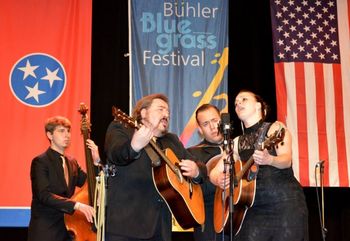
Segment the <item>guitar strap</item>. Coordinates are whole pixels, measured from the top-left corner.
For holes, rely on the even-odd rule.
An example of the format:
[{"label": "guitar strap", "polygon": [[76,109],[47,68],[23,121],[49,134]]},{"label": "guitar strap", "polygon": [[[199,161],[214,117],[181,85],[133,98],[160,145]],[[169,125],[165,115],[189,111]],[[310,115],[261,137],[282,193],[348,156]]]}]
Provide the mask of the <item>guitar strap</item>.
[{"label": "guitar strap", "polygon": [[[258,130],[258,137],[254,145],[255,149],[260,149],[261,147],[261,145],[265,139],[266,134],[268,130],[271,125],[271,123],[267,122],[263,122],[261,126]],[[249,181],[254,180],[257,178],[257,174],[259,169],[259,166],[258,165],[254,163],[249,170],[247,176],[247,180]]]},{"label": "guitar strap", "polygon": [[258,131],[259,135],[254,145],[256,149],[261,148],[261,145],[264,141],[268,130],[272,123],[268,122],[263,122],[261,126]]},{"label": "guitar strap", "polygon": [[161,160],[159,156],[149,144],[145,147],[144,148],[147,154],[151,160],[151,163],[152,167],[156,167],[160,166],[161,162]]}]

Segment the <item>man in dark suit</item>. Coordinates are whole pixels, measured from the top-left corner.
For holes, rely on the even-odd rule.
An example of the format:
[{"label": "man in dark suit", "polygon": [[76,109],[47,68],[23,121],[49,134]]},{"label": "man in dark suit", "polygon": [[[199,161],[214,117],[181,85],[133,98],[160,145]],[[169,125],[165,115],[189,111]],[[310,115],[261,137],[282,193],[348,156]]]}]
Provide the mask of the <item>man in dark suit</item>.
[{"label": "man in dark suit", "polygon": [[[222,153],[221,145],[223,141],[223,135],[219,132],[220,112],[218,108],[211,104],[202,104],[196,111],[196,120],[199,132],[203,138],[203,139],[198,145],[188,148],[191,154],[197,159],[206,164],[209,170],[215,164],[214,162],[218,160],[218,156]],[[216,188],[207,178],[201,185],[204,197],[205,205],[205,214],[206,218],[204,228],[196,227],[194,230],[194,237],[195,241],[207,241],[222,240],[222,237],[215,232],[214,228],[213,219],[214,199]],[[224,238],[227,239],[226,235]]]},{"label": "man in dark suit", "polygon": [[107,163],[117,165],[116,175],[108,179],[108,189],[106,227],[106,241],[134,241],[138,240],[167,241],[171,240],[171,214],[165,202],[155,186],[152,176],[152,161],[147,152],[147,146],[152,138],[156,138],[156,142],[162,149],[171,148],[181,162],[179,164],[183,176],[190,177],[195,184],[207,177],[206,169],[204,165],[198,166],[196,162],[192,161],[192,157],[179,140],[177,136],[168,132],[169,120],[169,109],[167,97],[161,94],[154,94],[146,96],[138,101],[133,111],[133,116],[142,126],[136,131],[132,128],[126,128],[123,124],[113,120],[107,129],[105,145],[107,156]]},{"label": "man in dark suit", "polygon": [[[66,241],[71,240],[64,222],[64,214],[72,214],[76,209],[83,213],[89,222],[93,222],[94,213],[94,208],[88,205],[74,201],[69,199],[74,193],[76,186],[83,186],[87,176],[74,158],[65,155],[65,149],[69,146],[71,137],[70,131],[71,123],[66,117],[56,116],[48,119],[45,125],[45,129],[46,135],[50,142],[50,147],[43,153],[33,159],[30,172],[32,187],[32,193],[31,216],[28,232],[28,241],[40,241],[44,240],[53,241]],[[87,145],[92,151],[92,156],[95,161],[99,160],[98,147],[89,139]]]}]

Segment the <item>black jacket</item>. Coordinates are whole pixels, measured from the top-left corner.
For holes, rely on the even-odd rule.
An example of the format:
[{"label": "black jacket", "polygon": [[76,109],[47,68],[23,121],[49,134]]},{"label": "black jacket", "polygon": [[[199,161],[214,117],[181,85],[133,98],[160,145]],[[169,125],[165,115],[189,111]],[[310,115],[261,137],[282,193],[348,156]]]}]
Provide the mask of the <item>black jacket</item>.
[{"label": "black jacket", "polygon": [[[122,125],[113,121],[109,126],[106,135],[105,148],[107,156],[107,163],[117,165],[116,175],[108,179],[107,220],[106,231],[111,234],[126,237],[142,239],[148,239],[154,236],[158,224],[160,224],[164,233],[168,235],[164,240],[170,239],[171,233],[171,216],[167,206],[158,192],[153,181],[152,174],[151,160],[144,149],[137,153],[133,151],[130,144],[134,129],[126,128]],[[179,160],[184,159],[194,159],[191,155],[183,146],[176,135],[169,133],[157,139],[162,149],[169,148],[173,150]],[[206,176],[206,171],[205,166],[201,166],[201,175]]]},{"label": "black jacket", "polygon": [[49,148],[46,152],[34,158],[31,165],[31,175],[32,192],[31,217],[28,232],[28,241],[40,241],[44,240],[55,241],[63,241],[70,240],[67,231],[64,221],[64,213],[73,214],[75,202],[69,199],[74,193],[76,186],[82,187],[87,177],[85,172],[80,167],[75,159],[66,156],[69,173],[69,186],[68,188],[64,176],[61,159],[59,153]]}]

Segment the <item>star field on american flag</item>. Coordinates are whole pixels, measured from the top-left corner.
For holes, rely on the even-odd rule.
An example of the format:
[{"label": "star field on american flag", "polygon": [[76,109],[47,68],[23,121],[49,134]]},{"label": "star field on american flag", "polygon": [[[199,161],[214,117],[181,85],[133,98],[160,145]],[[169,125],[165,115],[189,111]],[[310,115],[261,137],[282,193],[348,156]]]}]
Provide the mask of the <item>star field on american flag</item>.
[{"label": "star field on american flag", "polygon": [[275,62],[311,62],[334,63],[340,63],[340,58],[337,17],[336,10],[336,2],[331,0],[325,4],[321,2],[326,0],[309,1],[305,0],[274,0],[272,8],[272,15],[276,17],[272,21],[272,26],[275,33],[273,37],[274,51],[274,56]]},{"label": "star field on american flag", "polygon": [[16,63],[13,68],[10,75],[10,85],[12,92],[16,98],[25,104],[34,107],[41,107],[49,105],[58,99],[64,91],[66,83],[66,77],[63,65],[55,58],[46,54],[37,53],[25,56]]}]

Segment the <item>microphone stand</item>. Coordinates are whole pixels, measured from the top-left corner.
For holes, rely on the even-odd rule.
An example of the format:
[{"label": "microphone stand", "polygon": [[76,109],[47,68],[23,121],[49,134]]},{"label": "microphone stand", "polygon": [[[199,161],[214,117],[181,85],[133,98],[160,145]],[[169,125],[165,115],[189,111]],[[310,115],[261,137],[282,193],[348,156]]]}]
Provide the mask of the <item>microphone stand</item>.
[{"label": "microphone stand", "polygon": [[105,241],[105,237],[106,219],[105,220],[107,205],[108,178],[112,175],[112,177],[116,175],[116,166],[114,165],[107,165],[109,164],[102,165],[102,163],[99,167],[99,175],[96,177],[97,181],[95,193],[95,201],[94,206],[96,210],[96,220],[95,225],[96,233],[96,240],[99,241]]},{"label": "microphone stand", "polygon": [[318,166],[320,169],[320,178],[321,196],[321,209],[320,206],[317,188],[317,177],[316,180],[316,189],[318,205],[319,209],[320,223],[321,227],[322,239],[324,241],[326,240],[326,236],[327,230],[325,226],[324,202],[324,184],[323,180],[324,172],[324,160],[317,162],[315,169],[316,170]]},{"label": "microphone stand", "polygon": [[325,228],[324,211],[324,181],[323,183],[324,175],[324,168],[323,161],[320,165],[320,176],[321,182],[320,180],[321,186],[321,197],[322,213],[322,237],[324,241],[326,238],[327,229]]},{"label": "microphone stand", "polygon": [[234,179],[235,173],[234,164],[233,153],[231,145],[232,144],[230,139],[229,138],[227,151],[228,155],[228,160],[227,160],[229,167],[229,209],[229,213],[230,233],[230,241],[233,241],[233,224],[234,202]]},{"label": "microphone stand", "polygon": [[[228,164],[229,174],[229,219],[230,241],[233,241],[233,220],[234,206],[233,202],[234,202],[233,198],[234,194],[234,178],[235,174],[234,163],[232,145],[232,141],[230,138],[230,133],[232,130],[230,124],[223,124],[223,126],[221,126],[221,130],[224,137],[223,146],[225,148],[223,148],[227,155],[224,159],[224,169],[223,173],[226,174],[227,172],[227,166]],[[225,201],[226,199],[225,195],[226,191],[224,189],[222,200]],[[224,240],[225,225],[223,228],[222,236],[222,240]],[[223,206],[225,205],[223,202]]]}]

